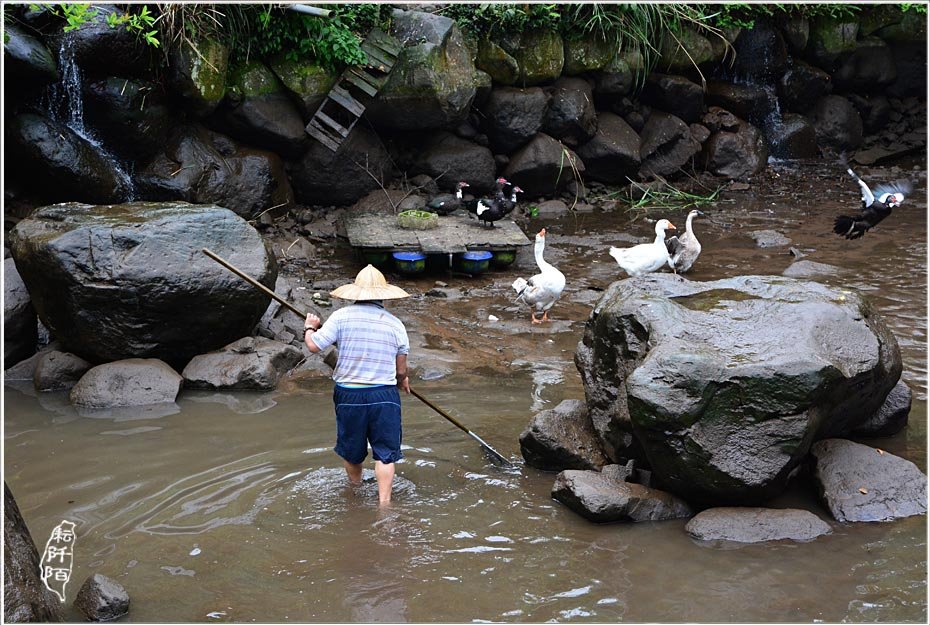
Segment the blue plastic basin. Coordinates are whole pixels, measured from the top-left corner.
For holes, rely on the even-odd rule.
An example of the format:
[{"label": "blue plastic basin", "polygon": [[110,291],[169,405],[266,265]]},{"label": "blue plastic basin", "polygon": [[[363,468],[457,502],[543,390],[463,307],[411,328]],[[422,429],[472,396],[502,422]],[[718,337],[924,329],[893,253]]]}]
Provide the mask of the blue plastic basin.
[{"label": "blue plastic basin", "polygon": [[395,266],[400,273],[413,274],[424,272],[426,265],[426,255],[418,252],[395,252],[392,254]]},{"label": "blue plastic basin", "polygon": [[493,254],[488,251],[469,251],[464,253],[456,254],[453,260],[453,264],[454,268],[460,271],[471,274],[478,274],[482,273],[488,269]]}]

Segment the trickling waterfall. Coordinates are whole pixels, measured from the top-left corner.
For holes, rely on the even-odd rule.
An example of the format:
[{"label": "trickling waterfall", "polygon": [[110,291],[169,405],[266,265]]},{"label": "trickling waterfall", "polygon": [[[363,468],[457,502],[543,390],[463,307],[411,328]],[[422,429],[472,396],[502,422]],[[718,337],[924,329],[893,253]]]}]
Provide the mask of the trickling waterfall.
[{"label": "trickling waterfall", "polygon": [[48,92],[47,108],[51,119],[65,125],[89,143],[113,165],[114,172],[129,201],[136,199],[134,185],[130,174],[120,161],[108,150],[90,128],[86,126],[84,118],[83,85],[83,74],[75,59],[75,54],[71,36],[67,33],[62,38],[58,60],[60,76],[60,81],[51,85]]}]

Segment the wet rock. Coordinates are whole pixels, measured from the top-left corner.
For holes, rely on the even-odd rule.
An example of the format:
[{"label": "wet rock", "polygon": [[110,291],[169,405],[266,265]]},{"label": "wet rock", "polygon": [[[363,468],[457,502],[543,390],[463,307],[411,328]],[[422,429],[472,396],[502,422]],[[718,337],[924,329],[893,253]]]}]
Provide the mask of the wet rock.
[{"label": "wet rock", "polygon": [[684,26],[674,37],[663,38],[660,50],[661,56],[656,65],[658,71],[674,74],[680,74],[694,71],[695,65],[701,65],[714,59],[714,49],[709,40],[692,29]]},{"label": "wet rock", "polygon": [[543,201],[537,204],[538,217],[554,217],[561,216],[569,212],[569,206],[561,200],[555,199]]},{"label": "wet rock", "polygon": [[545,133],[571,146],[576,146],[589,140],[596,131],[598,118],[594,107],[593,94],[590,84],[584,79],[564,77],[555,82],[552,98],[544,118],[542,129]]},{"label": "wet rock", "polygon": [[702,144],[710,137],[711,132],[707,127],[701,124],[693,123],[689,124],[689,128],[695,141]]},{"label": "wet rock", "polygon": [[8,623],[41,622],[62,622],[62,617],[59,599],[46,587],[40,577],[40,558],[33,540],[8,485],[4,482],[4,621]]},{"label": "wet rock", "polygon": [[600,523],[624,521],[640,522],[645,521],[659,521],[690,517],[693,513],[687,503],[671,494],[637,484],[624,481],[621,476],[614,476],[609,473],[593,471],[565,470],[558,475],[552,489],[552,497],[590,521]]},{"label": "wet rock", "polygon": [[575,153],[547,135],[539,133],[534,139],[513,155],[504,172],[506,178],[523,189],[525,198],[554,195],[574,178],[572,163],[579,176],[583,176],[585,169],[584,163]]},{"label": "wet rock", "polygon": [[597,131],[593,138],[578,149],[578,154],[584,162],[587,177],[608,184],[622,184],[635,176],[640,166],[640,138],[624,119],[607,111],[597,115]]},{"label": "wet rock", "polygon": [[157,359],[146,359],[132,358],[99,365],[89,370],[72,389],[69,396],[72,404],[81,408],[98,409],[122,406],[138,406],[174,402],[182,384],[183,378],[164,362]]},{"label": "wet rock", "polygon": [[554,408],[537,413],[528,426],[520,435],[521,454],[528,465],[546,471],[561,471],[567,469],[599,469],[610,461],[604,454],[588,416],[586,407],[583,401],[575,400],[564,400]]},{"label": "wet rock", "polygon": [[293,158],[299,157],[309,143],[301,114],[284,87],[274,73],[263,63],[252,61],[238,66],[231,73],[222,111],[222,129],[239,141]]},{"label": "wet rock", "polygon": [[863,143],[863,123],[858,111],[848,99],[837,95],[829,95],[819,99],[810,113],[810,119],[816,131],[819,145],[841,152],[856,149]]},{"label": "wet rock", "polygon": [[163,148],[171,129],[177,125],[178,121],[169,109],[158,85],[147,80],[109,77],[87,83],[84,89],[85,105],[85,118],[108,148],[126,161],[143,162],[154,156]]},{"label": "wet rock", "polygon": [[194,357],[183,370],[182,375],[185,381],[185,387],[222,390],[220,389],[274,390],[281,376],[298,364],[304,357],[303,351],[293,346],[262,337],[245,337],[228,345],[217,351]]},{"label": "wet rock", "polygon": [[226,86],[229,55],[229,49],[218,41],[205,37],[195,37],[193,46],[185,40],[172,48],[168,79],[171,90],[185,102],[187,108],[197,116],[205,117],[214,111],[224,97]]},{"label": "wet rock", "polygon": [[93,206],[71,203],[38,208],[30,217],[19,222],[11,234],[12,250],[22,276],[30,291],[37,313],[49,330],[62,341],[63,349],[96,363],[130,357],[153,357],[183,363],[193,355],[215,349],[250,332],[267,307],[268,298],[202,253],[201,248],[209,248],[266,286],[273,286],[277,271],[274,259],[256,230],[231,211],[216,206],[175,203],[134,203],[119,205]]},{"label": "wet rock", "polygon": [[863,122],[863,130],[865,134],[872,134],[877,132],[886,126],[890,120],[891,112],[890,101],[883,95],[864,96],[857,94],[847,94],[847,97],[860,114]]},{"label": "wet rock", "polygon": [[768,139],[773,157],[784,159],[797,159],[814,158],[819,155],[819,149],[817,143],[816,130],[804,116],[793,113],[786,113],[780,123],[775,124],[769,134]]},{"label": "wet rock", "polygon": [[682,76],[652,73],[647,77],[641,98],[644,102],[676,116],[689,123],[699,121],[704,111],[704,91],[702,87]]},{"label": "wet rock", "polygon": [[386,186],[393,177],[394,168],[389,155],[377,134],[360,124],[355,127],[341,147],[337,157],[328,149],[314,141],[301,159],[288,164],[287,169],[296,197],[301,203],[309,205],[350,205],[372,191],[380,188],[379,181]]},{"label": "wet rock", "polygon": [[756,241],[756,245],[761,248],[774,247],[788,245],[793,241],[781,233],[773,230],[752,231],[749,236]]},{"label": "wet rock", "polygon": [[541,128],[549,103],[549,96],[540,88],[523,89],[507,87],[493,90],[482,108],[484,119],[484,130],[490,138],[492,151],[509,153],[526,144],[534,137]]},{"label": "wet rock", "polygon": [[500,39],[499,43],[517,62],[519,66],[519,72],[516,83],[521,85],[528,86],[536,85],[555,80],[561,75],[564,63],[564,48],[562,38],[558,32],[546,29],[531,29],[516,33],[507,33]]},{"label": "wet rock", "polygon": [[178,200],[199,204],[215,204],[229,209],[248,220],[273,207],[282,212],[294,204],[294,196],[280,157],[270,152],[241,147],[226,136],[193,125],[178,128],[168,142],[164,151],[149,163],[137,177],[137,187],[144,197],[160,201]]},{"label": "wet rock", "polygon": [[423,381],[432,381],[445,378],[451,374],[452,370],[447,367],[426,366],[428,367],[417,367],[416,374],[419,379]]},{"label": "wet rock", "polygon": [[476,74],[473,57],[458,26],[448,17],[417,11],[395,11],[392,34],[405,44],[386,82],[378,94],[366,107],[365,116],[380,128],[421,131],[427,129],[451,128],[467,118],[477,90]]},{"label": "wet rock", "polygon": [[643,177],[669,176],[677,172],[691,160],[694,155],[700,151],[701,145],[692,137],[689,126],[678,117],[658,111],[653,111],[640,134],[640,148],[641,166],[639,172]]},{"label": "wet rock", "polygon": [[519,74],[519,64],[510,54],[490,39],[481,39],[478,44],[478,54],[476,60],[476,67],[486,72],[494,82],[504,85],[512,85],[517,81]]},{"label": "wet rock", "polygon": [[465,181],[470,185],[467,191],[478,194],[488,192],[494,187],[495,175],[495,164],[492,152],[487,148],[461,138],[447,131],[439,131],[418,144],[418,156],[412,169],[412,173],[425,174],[435,178],[440,188],[453,192],[458,181]]},{"label": "wet rock", "polygon": [[595,85],[593,90],[596,102],[601,107],[608,108],[615,102],[632,92],[635,78],[634,73],[630,65],[622,55],[616,55],[602,70],[594,74]]},{"label": "wet rock", "polygon": [[45,84],[55,82],[58,78],[57,63],[48,48],[38,39],[29,34],[11,21],[4,23],[5,38],[3,48],[3,60],[6,78]]},{"label": "wet rock", "polygon": [[148,71],[150,58],[146,43],[133,31],[124,27],[120,28],[111,27],[106,21],[111,14],[117,18],[125,16],[128,11],[111,4],[94,5],[94,14],[76,29],[59,35],[57,43],[71,48],[74,60],[87,76],[105,76],[109,75],[132,76],[142,76]]},{"label": "wet rock", "polygon": [[608,65],[615,56],[617,46],[600,35],[565,40],[563,45],[564,53],[564,65],[562,71],[562,76],[573,76],[597,71]]},{"label": "wet rock", "polygon": [[689,520],[685,527],[686,532],[695,539],[708,541],[719,540],[746,543],[756,543],[780,540],[810,541],[822,535],[832,533],[830,526],[813,513],[804,510],[792,509],[776,509],[752,507],[721,507],[704,510]]},{"label": "wet rock", "polygon": [[330,73],[324,68],[313,62],[312,58],[291,59],[285,51],[269,60],[269,66],[287,90],[293,95],[303,120],[312,117],[331,89],[338,77]]},{"label": "wet rock", "polygon": [[843,439],[828,439],[816,442],[810,450],[815,465],[814,474],[821,496],[834,518],[841,522],[859,522],[886,521],[916,515],[927,514],[927,477],[914,463],[889,453]]},{"label": "wet rock", "polygon": [[770,81],[781,74],[787,64],[788,52],[783,36],[773,24],[765,20],[756,20],[752,28],[742,29],[733,44],[735,55],[732,70],[737,77],[757,83]]},{"label": "wet rock", "polygon": [[806,260],[799,260],[788,266],[782,273],[783,276],[794,278],[802,278],[806,279],[819,277],[836,275],[840,273],[841,269],[833,265]]},{"label": "wet rock", "polygon": [[97,573],[88,577],[82,585],[74,601],[74,606],[91,621],[103,622],[115,620],[129,613],[130,599],[123,586],[114,580],[101,574]]},{"label": "wet rock", "polygon": [[801,55],[807,47],[810,34],[810,22],[806,17],[798,16],[793,16],[782,21],[782,34],[791,54],[796,55]]},{"label": "wet rock", "polygon": [[837,89],[861,94],[881,92],[883,88],[894,83],[897,77],[897,70],[891,49],[883,40],[876,37],[867,37],[857,41],[855,50],[844,59],[837,70],[831,75]]},{"label": "wet rock", "polygon": [[813,64],[830,73],[834,71],[842,60],[856,49],[859,25],[858,18],[842,17],[819,16],[811,21],[810,36],[807,52],[809,59]]},{"label": "wet rock", "polygon": [[118,177],[114,162],[103,155],[90,143],[65,125],[35,114],[24,114],[14,117],[6,127],[7,166],[10,170],[6,177],[19,179],[39,196],[51,201],[82,201],[98,203],[117,203],[127,197],[128,190],[124,181]]},{"label": "wet rock", "polygon": [[761,132],[748,122],[741,121],[736,132],[720,131],[713,133],[703,145],[703,159],[706,169],[715,175],[736,179],[746,178],[760,172],[766,167],[768,158],[768,149]]},{"label": "wet rock", "polygon": [[4,363],[10,367],[35,353],[37,342],[37,316],[25,284],[19,274],[13,258],[8,258],[4,260],[3,274],[4,336]]},{"label": "wet rock", "polygon": [[35,390],[39,392],[66,390],[71,389],[92,366],[89,362],[73,354],[52,350],[43,354],[37,361],[33,376]]},{"label": "wet rock", "polygon": [[880,409],[869,419],[852,429],[849,435],[856,437],[885,437],[894,435],[904,429],[907,425],[912,402],[912,394],[911,390],[904,381],[899,381],[886,398]]},{"label": "wet rock", "polygon": [[819,99],[831,93],[833,86],[831,78],[827,72],[806,63],[798,59],[794,59],[791,65],[781,76],[777,82],[777,91],[780,101],[787,111],[798,113],[805,113],[812,108]]},{"label": "wet rock", "polygon": [[700,283],[682,280],[672,274],[653,274],[613,283],[592,312],[574,357],[584,385],[589,414],[608,455],[630,457],[623,434],[631,434],[647,456],[657,481],[671,491],[710,502],[758,502],[781,492],[792,470],[806,457],[812,441],[846,432],[872,416],[901,375],[901,355],[893,335],[864,298],[818,284],[779,277],[749,276]]},{"label": "wet rock", "polygon": [[763,89],[759,87],[729,83],[721,81],[708,81],[706,99],[707,105],[720,107],[745,120],[760,125],[766,120],[773,110],[774,100],[770,101],[769,97]]}]

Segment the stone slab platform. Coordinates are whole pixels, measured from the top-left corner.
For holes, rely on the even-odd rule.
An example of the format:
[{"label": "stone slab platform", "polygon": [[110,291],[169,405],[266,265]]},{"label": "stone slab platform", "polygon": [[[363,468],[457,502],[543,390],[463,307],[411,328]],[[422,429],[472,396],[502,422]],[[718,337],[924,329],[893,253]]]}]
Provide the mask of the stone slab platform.
[{"label": "stone slab platform", "polygon": [[454,214],[439,217],[439,227],[428,230],[403,229],[398,226],[395,215],[376,214],[348,215],[344,221],[345,236],[354,248],[400,251],[419,251],[423,253],[456,253],[473,250],[501,251],[514,249],[531,243],[520,228],[511,220],[498,220],[493,228],[487,227],[465,214]]}]

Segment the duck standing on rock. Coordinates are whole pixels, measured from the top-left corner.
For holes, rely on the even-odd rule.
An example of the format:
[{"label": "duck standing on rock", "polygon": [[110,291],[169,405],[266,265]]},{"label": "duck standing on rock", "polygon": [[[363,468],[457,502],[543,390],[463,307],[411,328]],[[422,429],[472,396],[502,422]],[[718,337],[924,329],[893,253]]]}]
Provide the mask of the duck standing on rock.
[{"label": "duck standing on rock", "polygon": [[671,229],[678,229],[667,219],[661,219],[656,224],[655,229],[656,237],[653,243],[640,244],[630,248],[621,248],[611,247],[609,253],[617,262],[624,271],[631,276],[637,276],[657,271],[666,264],[673,268],[671,257],[665,243],[665,231]]},{"label": "duck standing on rock", "polygon": [[683,273],[688,272],[701,253],[702,247],[692,229],[692,222],[695,217],[704,216],[703,212],[695,209],[689,212],[686,221],[685,233],[680,237],[673,236],[664,242],[671,258],[671,265],[674,273]]},{"label": "duck standing on rock", "polygon": [[[556,268],[544,260],[543,255],[545,244],[546,231],[544,227],[535,237],[535,246],[534,250],[536,262],[541,272],[528,279],[517,278],[512,285],[517,294],[517,301],[522,301],[530,307],[532,323],[537,324],[548,321],[548,311],[560,297],[566,283],[565,276]],[[542,313],[541,319],[536,318],[536,313]]]},{"label": "duck standing on rock", "polygon": [[456,192],[454,195],[450,194],[444,194],[436,196],[429,201],[426,205],[426,210],[442,215],[447,215],[452,213],[463,205],[463,198],[462,189],[469,186],[467,182],[461,181],[456,184]]},{"label": "duck standing on rock", "polygon": [[503,186],[511,184],[502,177],[497,180],[498,187],[497,194],[492,198],[482,198],[478,200],[473,211],[469,207],[469,212],[473,212],[481,221],[494,227],[494,222],[503,218],[515,209],[517,202],[517,193],[523,193],[522,189],[518,186],[512,185],[511,193],[508,199],[503,192]]},{"label": "duck standing on rock", "polygon": [[[504,199],[504,187],[510,183],[504,177],[499,177],[495,182],[495,188],[491,195],[492,198]],[[462,207],[466,209],[471,215],[477,215],[477,207],[482,198],[470,198],[462,201]]]},{"label": "duck standing on rock", "polygon": [[862,237],[869,229],[875,226],[892,212],[892,209],[900,205],[913,188],[909,181],[901,180],[888,184],[879,185],[873,193],[867,184],[853,172],[851,168],[847,168],[847,172],[855,179],[861,188],[862,200],[862,209],[859,215],[855,216],[840,215],[836,217],[833,230],[837,234],[851,240]]}]

